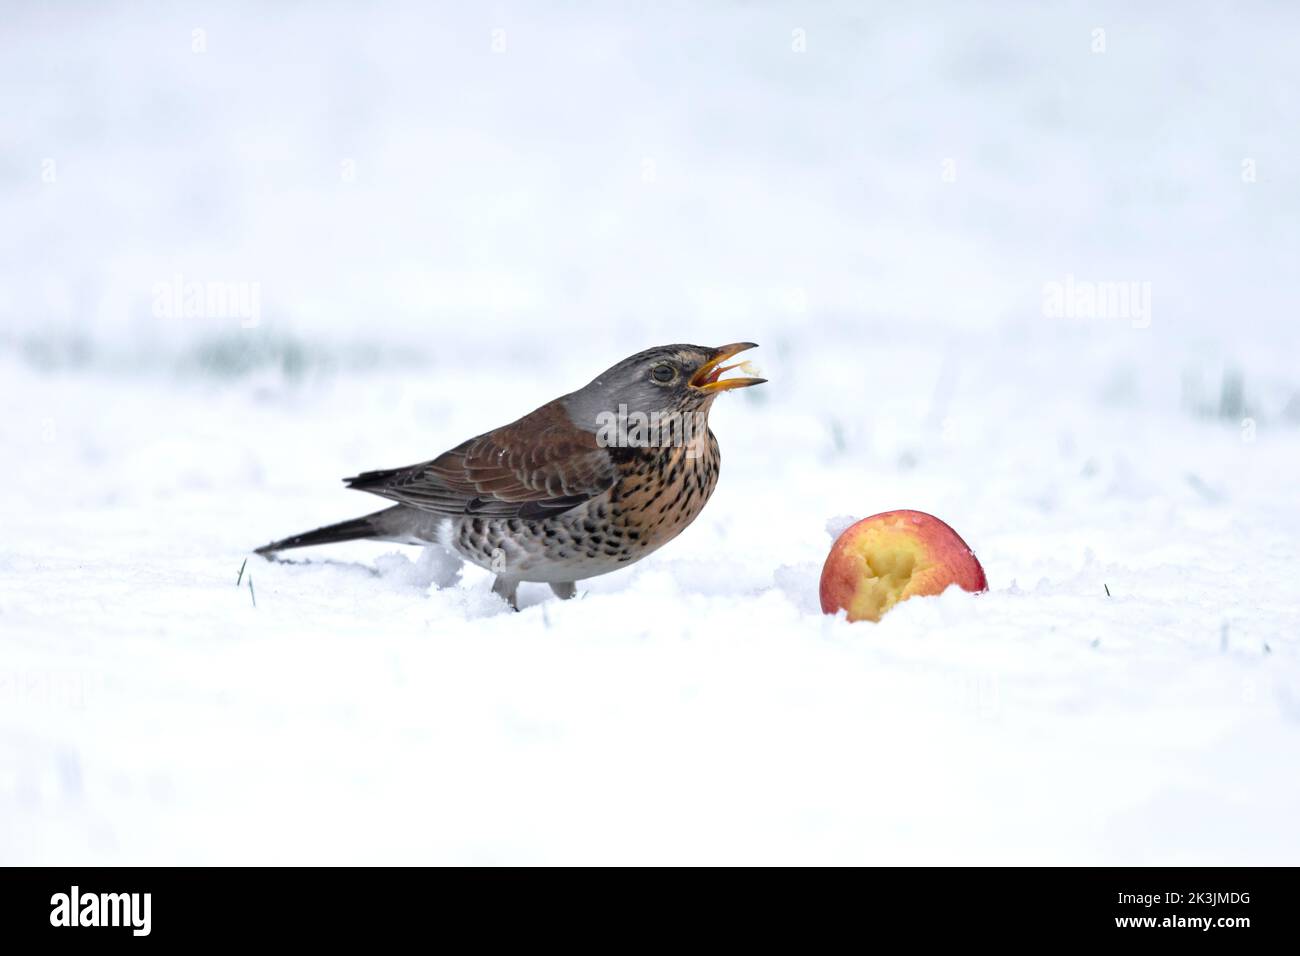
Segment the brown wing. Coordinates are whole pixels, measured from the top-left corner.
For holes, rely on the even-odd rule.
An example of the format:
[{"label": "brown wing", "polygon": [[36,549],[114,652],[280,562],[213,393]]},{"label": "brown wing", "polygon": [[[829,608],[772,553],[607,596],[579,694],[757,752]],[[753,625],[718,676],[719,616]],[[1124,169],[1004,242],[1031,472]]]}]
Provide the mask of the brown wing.
[{"label": "brown wing", "polygon": [[557,400],[510,424],[471,439],[431,461],[401,469],[368,472],[346,480],[349,487],[364,490],[425,511],[448,515],[536,518],[561,513],[609,489],[617,478],[608,450],[598,445],[594,434],[575,427]]}]

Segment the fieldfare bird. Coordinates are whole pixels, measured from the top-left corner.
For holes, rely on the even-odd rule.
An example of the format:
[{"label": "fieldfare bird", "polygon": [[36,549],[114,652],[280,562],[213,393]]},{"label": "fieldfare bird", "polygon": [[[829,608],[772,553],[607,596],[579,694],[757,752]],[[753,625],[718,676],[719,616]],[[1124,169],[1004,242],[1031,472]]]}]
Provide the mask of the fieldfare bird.
[{"label": "fieldfare bird", "polygon": [[577,580],[607,573],[639,560],[673,539],[698,516],[717,485],[720,458],[717,441],[706,423],[713,401],[720,392],[762,384],[762,377],[720,377],[743,363],[722,364],[755,343],[737,343],[715,348],[674,344],[639,352],[608,369],[583,388],[552,401],[512,423],[473,438],[431,460],[404,468],[367,472],[345,480],[348,486],[398,502],[385,510],[276,541],[255,550],[264,556],[287,549],[358,539],[370,539],[415,544],[440,544],[471,562],[496,573],[493,590],[516,608],[519,582],[547,582],[560,599],[573,597]]}]

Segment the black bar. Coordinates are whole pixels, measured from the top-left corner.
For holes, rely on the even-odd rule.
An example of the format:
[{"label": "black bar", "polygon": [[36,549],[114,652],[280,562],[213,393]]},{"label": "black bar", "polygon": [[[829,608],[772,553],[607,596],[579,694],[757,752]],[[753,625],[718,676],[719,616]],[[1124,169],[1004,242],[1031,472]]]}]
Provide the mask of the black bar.
[{"label": "black bar", "polygon": [[[6,942],[57,943],[62,936],[90,945],[196,942],[213,945],[258,942],[395,944],[412,939],[480,945],[517,933],[533,945],[602,941],[606,949],[656,941],[675,946],[692,941],[758,939],[808,945],[839,939],[858,946],[893,938],[963,942],[1135,942],[1139,944],[1210,942],[1217,947],[1295,939],[1294,870],[1181,868],[1015,869],[629,870],[596,874],[579,869],[543,873],[520,869],[33,868],[0,870],[0,913]],[[86,920],[117,920],[118,926],[52,925],[68,918],[74,885]]]}]

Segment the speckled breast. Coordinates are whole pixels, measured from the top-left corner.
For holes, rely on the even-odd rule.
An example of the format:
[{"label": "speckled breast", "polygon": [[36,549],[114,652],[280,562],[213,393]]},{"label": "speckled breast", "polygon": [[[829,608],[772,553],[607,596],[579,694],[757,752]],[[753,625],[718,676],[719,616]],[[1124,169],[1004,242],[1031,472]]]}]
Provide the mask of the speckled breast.
[{"label": "speckled breast", "polygon": [[557,582],[575,581],[617,570],[649,554],[677,536],[698,515],[711,496],[718,480],[720,456],[716,440],[711,431],[692,446],[611,449],[621,477],[608,491],[560,515],[538,520],[472,517],[454,518],[449,544],[466,559],[505,577],[524,581]]}]

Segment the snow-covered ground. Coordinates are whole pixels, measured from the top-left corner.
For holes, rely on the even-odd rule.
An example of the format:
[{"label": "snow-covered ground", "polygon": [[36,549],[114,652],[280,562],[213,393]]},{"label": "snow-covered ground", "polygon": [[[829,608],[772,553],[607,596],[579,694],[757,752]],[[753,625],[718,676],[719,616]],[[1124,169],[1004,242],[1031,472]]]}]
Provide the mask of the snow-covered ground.
[{"label": "snow-covered ground", "polygon": [[[1293,863],[1300,859],[1300,323],[1300,111],[1294,42],[1300,11],[1280,5],[1066,4],[869,11],[856,5],[608,8],[556,3],[426,11],[419,3],[319,9],[122,4],[101,9],[13,4],[0,37],[0,448],[0,863],[440,862]],[[712,419],[725,459],[718,491],[695,526],[640,565],[583,584],[575,602],[525,584],[517,615],[490,594],[488,574],[412,548],[362,543],[296,552],[273,564],[248,554],[266,540],[372,510],[377,500],[340,487],[342,475],[421,460],[578,386],[615,360],[654,343],[754,341],[769,385],[720,398]],[[992,590],[909,601],[872,626],[822,616],[816,588],[831,524],[896,507],[930,511],[956,527],[984,562]],[[1132,283],[1146,314],[1055,314],[1053,295],[1089,283]],[[258,307],[187,316],[175,281],[217,284]]]}]

